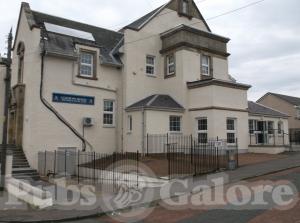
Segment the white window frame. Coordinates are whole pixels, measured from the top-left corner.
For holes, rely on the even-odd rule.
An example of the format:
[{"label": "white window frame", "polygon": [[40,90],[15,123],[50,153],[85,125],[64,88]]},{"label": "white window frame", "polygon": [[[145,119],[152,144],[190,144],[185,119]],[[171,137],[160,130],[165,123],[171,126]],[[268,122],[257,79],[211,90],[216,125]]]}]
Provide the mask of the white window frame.
[{"label": "white window frame", "polygon": [[[80,65],[79,70],[79,76],[93,78],[94,76],[94,66],[95,54],[92,52],[90,52],[83,50],[80,53],[80,62],[79,67]],[[91,55],[91,64],[85,63],[82,62],[81,58],[82,54],[86,54]],[[91,68],[91,73],[90,75],[81,73],[81,66],[86,66]]]},{"label": "white window frame", "polygon": [[[115,101],[110,99],[104,99],[103,102],[103,126],[106,127],[115,127]],[[112,116],[112,124],[108,124],[104,123],[104,118],[105,114],[111,114]],[[105,102],[112,102],[113,107],[113,111],[105,111]]]},{"label": "white window frame", "polygon": [[[226,121],[226,132],[227,144],[230,145],[236,145],[237,141],[236,143],[237,133],[237,119],[235,118],[227,118]],[[233,129],[228,129],[228,120],[233,120],[234,122],[234,129],[232,130]],[[234,136],[234,143],[229,143],[228,140],[228,134],[234,134],[235,138]]]},{"label": "white window frame", "polygon": [[[182,131],[182,116],[170,115],[169,118],[169,132],[172,133],[181,133]],[[175,131],[173,130],[171,130],[171,119],[172,117],[179,118],[179,125],[180,129]]]},{"label": "white window frame", "polygon": [[[156,71],[155,67],[156,61],[156,57],[152,55],[146,55],[146,75],[154,77],[156,76]],[[148,73],[147,70],[148,67],[151,67],[153,70],[153,75],[152,73]],[[148,58],[154,59],[153,60],[153,64],[148,63]]]},{"label": "white window frame", "polygon": [[132,115],[128,115],[127,124],[127,129],[128,133],[131,133],[133,130],[133,119]]},{"label": "white window frame", "polygon": [[187,15],[188,13],[189,15],[189,4],[188,0],[182,0],[182,13]]},{"label": "white window frame", "polygon": [[[167,64],[167,70],[166,75],[169,76],[174,75],[176,72],[176,65],[175,58],[175,54],[171,54],[166,56]],[[171,67],[174,66],[174,71],[170,73],[170,67]],[[173,62],[170,63],[170,57],[173,57]]]},{"label": "white window frame", "polygon": [[[210,59],[211,61],[210,56],[204,54],[202,55],[201,56],[201,74],[206,76],[210,76],[210,68],[211,64]],[[204,67],[207,68],[207,73],[204,73],[203,69]],[[207,64],[204,63],[204,58],[207,58]]]},{"label": "white window frame", "polygon": [[[200,144],[204,144],[208,143],[208,118],[206,117],[199,117],[201,118],[197,118],[197,133],[198,143]],[[207,125],[206,126],[206,130],[202,129],[199,129],[199,121],[200,121],[202,120],[206,120]],[[205,143],[201,143],[200,140],[199,134],[206,134],[207,142]]]},{"label": "white window frame", "polygon": [[299,119],[300,119],[300,106],[296,106],[296,118]]},{"label": "white window frame", "polygon": [[[274,121],[269,121],[267,122],[268,134],[271,135],[275,134],[274,127],[274,123],[275,125]],[[272,128],[269,127],[273,126],[272,127]]]},{"label": "white window frame", "polygon": [[282,121],[278,121],[277,126],[278,130],[277,128],[278,135],[283,135],[284,131],[284,123]]}]

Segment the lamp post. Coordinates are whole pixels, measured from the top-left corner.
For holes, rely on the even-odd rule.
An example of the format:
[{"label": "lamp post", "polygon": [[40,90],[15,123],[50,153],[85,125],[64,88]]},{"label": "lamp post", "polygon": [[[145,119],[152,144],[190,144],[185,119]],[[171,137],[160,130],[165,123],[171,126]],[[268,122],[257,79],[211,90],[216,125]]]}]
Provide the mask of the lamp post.
[{"label": "lamp post", "polygon": [[0,190],[4,190],[5,184],[5,174],[6,168],[5,170],[6,160],[7,141],[8,129],[8,112],[10,91],[11,79],[11,67],[12,59],[11,61],[12,42],[13,38],[12,33],[12,28],[9,33],[8,37],[7,58],[5,63],[6,67],[6,76],[4,80],[5,82],[5,88],[4,109],[4,114],[3,133],[2,144],[3,146],[1,152],[1,173]]}]

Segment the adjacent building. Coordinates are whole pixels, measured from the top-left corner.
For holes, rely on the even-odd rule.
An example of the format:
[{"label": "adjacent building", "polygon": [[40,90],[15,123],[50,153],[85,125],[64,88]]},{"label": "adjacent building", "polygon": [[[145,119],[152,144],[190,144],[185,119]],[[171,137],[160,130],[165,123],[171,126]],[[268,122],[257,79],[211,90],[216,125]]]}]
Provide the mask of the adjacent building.
[{"label": "adjacent building", "polygon": [[279,111],[258,103],[252,102],[248,102],[249,118],[249,152],[262,153],[277,153],[284,152],[289,145],[288,122],[288,115]]},{"label": "adjacent building", "polygon": [[79,149],[110,153],[117,151],[138,151],[145,152],[145,138],[147,134],[193,135],[201,143],[206,143],[209,138],[226,139],[229,145],[237,145],[241,151],[248,151],[249,141],[249,118],[247,94],[250,85],[239,83],[229,75],[228,66],[229,53],[227,49],[228,38],[213,33],[204,19],[193,0],[172,0],[118,31],[113,31],[50,15],[32,10],[28,3],[22,3],[14,42],[12,68],[12,91],[10,103],[9,132],[9,142],[22,147],[31,165],[37,167],[37,151],[64,149],[75,150]]},{"label": "adjacent building", "polygon": [[0,144],[2,143],[3,131],[3,124],[5,119],[4,116],[4,110],[5,88],[5,80],[4,80],[6,76],[6,70],[5,59],[0,57]]}]

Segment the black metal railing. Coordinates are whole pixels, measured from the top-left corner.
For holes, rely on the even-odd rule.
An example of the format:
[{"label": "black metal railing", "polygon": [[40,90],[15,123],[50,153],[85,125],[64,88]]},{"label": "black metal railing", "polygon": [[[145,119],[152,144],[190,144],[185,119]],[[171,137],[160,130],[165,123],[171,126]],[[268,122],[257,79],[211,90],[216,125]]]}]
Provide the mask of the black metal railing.
[{"label": "black metal railing", "polygon": [[291,133],[290,136],[290,141],[291,145],[300,145],[300,132],[295,132],[297,133]]},{"label": "black metal railing", "polygon": [[254,130],[249,133],[249,145],[252,146],[261,146],[259,145],[266,146],[288,146],[289,144],[288,140],[286,139],[289,139],[290,135],[286,133],[282,130],[274,129],[266,131],[258,131]]},{"label": "black metal railing", "polygon": [[139,152],[133,153],[121,153],[103,154],[92,152],[69,151],[65,150],[66,151],[49,151],[39,152],[38,157],[38,170],[40,175],[46,177],[51,177],[55,178],[60,177],[67,177],[80,183],[91,183],[96,185],[107,186],[108,189],[114,190],[119,188],[119,186],[125,184],[129,187],[138,187],[139,177],[139,171],[138,164],[140,156]]}]

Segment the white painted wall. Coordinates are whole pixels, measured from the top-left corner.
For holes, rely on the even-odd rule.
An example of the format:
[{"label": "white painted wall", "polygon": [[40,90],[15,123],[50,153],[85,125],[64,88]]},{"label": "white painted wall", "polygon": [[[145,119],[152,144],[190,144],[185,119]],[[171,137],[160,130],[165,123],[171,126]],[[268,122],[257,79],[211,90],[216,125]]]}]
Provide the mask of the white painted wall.
[{"label": "white painted wall", "polygon": [[2,65],[0,65],[0,144],[2,143],[3,125],[4,120],[5,120],[4,114],[4,110],[5,88],[5,83],[4,79],[6,75],[6,67]]}]

